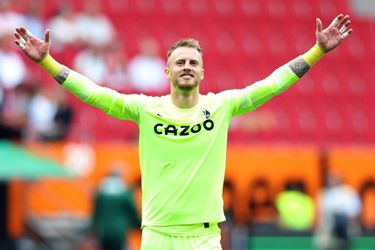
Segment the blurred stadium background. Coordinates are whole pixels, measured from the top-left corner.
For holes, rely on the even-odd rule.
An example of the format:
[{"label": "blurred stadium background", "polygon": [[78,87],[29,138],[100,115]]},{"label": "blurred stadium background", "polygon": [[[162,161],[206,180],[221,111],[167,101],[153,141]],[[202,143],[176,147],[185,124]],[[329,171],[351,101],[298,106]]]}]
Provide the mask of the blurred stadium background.
[{"label": "blurred stadium background", "polygon": [[[315,18],[319,16],[326,27],[338,13],[350,13],[354,33],[337,49],[324,58],[292,88],[253,113],[236,118],[230,127],[226,180],[231,188],[225,194],[226,208],[233,216],[233,221],[222,239],[227,241],[225,249],[313,249],[314,224],[302,235],[295,235],[277,227],[277,213],[271,208],[277,196],[289,181],[299,181],[304,184],[307,194],[315,199],[322,188],[327,171],[333,169],[340,172],[346,182],[359,192],[363,206],[360,218],[360,231],[354,239],[353,249],[375,249],[375,58],[375,1],[367,0],[116,0],[102,0],[102,12],[112,23],[116,32],[116,40],[120,41],[128,59],[136,55],[140,41],[147,37],[154,37],[160,46],[160,56],[164,57],[169,46],[182,37],[193,37],[200,41],[204,52],[205,78],[200,87],[203,93],[243,87],[266,76],[279,66],[310,48],[315,42]],[[58,141],[14,140],[33,155],[52,158],[75,177],[52,178],[24,177],[20,174],[0,172],[1,186],[0,191],[0,242],[11,240],[16,243],[17,249],[45,249],[91,249],[85,230],[90,221],[93,194],[101,178],[113,165],[125,168],[124,178],[134,187],[136,203],[140,209],[139,169],[136,126],[127,122],[116,120],[78,101],[69,95],[68,102],[74,111],[72,125],[66,138]],[[85,1],[55,0],[13,0],[10,5],[13,11],[26,15],[30,2],[41,7],[41,20],[47,22],[63,4],[70,3],[78,13]],[[48,88],[58,85],[36,65],[23,57],[32,80],[42,87]],[[59,61],[71,67],[80,48],[69,46],[57,51],[53,44],[51,53]],[[265,183],[266,197],[271,203],[255,211],[253,204],[262,203],[264,194],[256,194],[256,184]],[[135,229],[130,236],[129,249],[139,249],[140,233]],[[0,159],[0,167],[19,168],[15,161]],[[0,156],[12,154],[13,145],[4,141],[0,150],[10,150]],[[12,249],[10,244],[0,243],[0,249]],[[168,92],[150,91],[150,95],[166,94]],[[125,86],[121,91],[128,94],[131,89]]]}]

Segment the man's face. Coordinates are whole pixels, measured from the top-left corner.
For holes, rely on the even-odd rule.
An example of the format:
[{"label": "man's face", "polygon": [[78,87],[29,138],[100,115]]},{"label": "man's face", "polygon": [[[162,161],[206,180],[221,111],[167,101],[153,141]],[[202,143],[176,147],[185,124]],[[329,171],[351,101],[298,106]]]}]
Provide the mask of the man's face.
[{"label": "man's face", "polygon": [[200,83],[204,76],[203,72],[204,73],[202,57],[201,55],[196,49],[188,47],[180,47],[173,51],[168,60],[167,65],[165,72],[166,76],[172,85],[177,90],[185,91],[189,91],[194,89],[198,87]]}]

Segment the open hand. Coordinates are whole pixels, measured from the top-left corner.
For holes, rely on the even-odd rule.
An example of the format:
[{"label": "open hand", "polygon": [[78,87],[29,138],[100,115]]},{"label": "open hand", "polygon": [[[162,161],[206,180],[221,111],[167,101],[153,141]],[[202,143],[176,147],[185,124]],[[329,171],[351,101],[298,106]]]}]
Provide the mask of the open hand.
[{"label": "open hand", "polygon": [[317,42],[321,49],[326,53],[332,50],[337,47],[340,43],[352,33],[353,29],[347,29],[351,22],[349,15],[339,14],[326,29],[322,30],[322,22],[318,17],[316,20],[316,32]]},{"label": "open hand", "polygon": [[15,42],[18,46],[28,57],[37,62],[38,62],[47,55],[48,55],[50,46],[50,32],[48,29],[45,31],[45,35],[44,40],[41,40],[35,37],[33,34],[23,27],[17,27],[14,34],[16,38]]}]

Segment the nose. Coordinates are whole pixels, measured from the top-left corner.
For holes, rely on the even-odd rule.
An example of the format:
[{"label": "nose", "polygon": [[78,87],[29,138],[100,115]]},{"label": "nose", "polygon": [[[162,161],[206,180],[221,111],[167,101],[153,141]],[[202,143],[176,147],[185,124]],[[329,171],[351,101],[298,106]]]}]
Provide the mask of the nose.
[{"label": "nose", "polygon": [[191,67],[190,63],[186,62],[184,65],[184,69],[182,70],[186,71],[184,70],[191,71]]}]

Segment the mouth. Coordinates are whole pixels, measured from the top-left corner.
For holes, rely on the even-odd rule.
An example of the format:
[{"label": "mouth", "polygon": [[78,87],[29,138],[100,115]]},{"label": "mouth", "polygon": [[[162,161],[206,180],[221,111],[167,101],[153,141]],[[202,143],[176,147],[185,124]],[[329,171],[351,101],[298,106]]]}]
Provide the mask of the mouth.
[{"label": "mouth", "polygon": [[186,71],[184,70],[180,75],[181,77],[188,76],[193,77],[193,75],[191,71]]},{"label": "mouth", "polygon": [[185,73],[183,74],[181,74],[180,77],[185,79],[189,79],[195,77],[191,74]]}]

